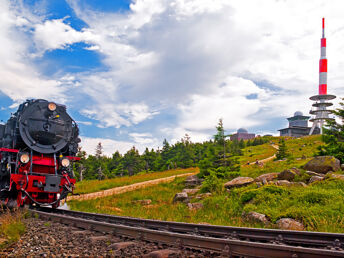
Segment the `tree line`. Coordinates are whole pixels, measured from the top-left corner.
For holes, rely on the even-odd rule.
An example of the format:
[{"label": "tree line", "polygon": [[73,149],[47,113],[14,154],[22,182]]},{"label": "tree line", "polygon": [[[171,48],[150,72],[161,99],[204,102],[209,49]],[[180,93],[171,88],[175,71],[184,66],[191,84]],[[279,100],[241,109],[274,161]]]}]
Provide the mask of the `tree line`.
[{"label": "tree line", "polygon": [[253,146],[266,143],[270,137],[257,137],[251,140],[230,141],[224,131],[222,119],[220,119],[216,129],[217,131],[212,140],[201,142],[203,143],[194,143],[187,134],[179,141],[174,144],[170,144],[165,138],[161,149],[150,149],[146,148],[142,155],[134,146],[123,155],[117,151],[110,157],[103,155],[103,148],[101,143],[97,144],[95,155],[89,155],[80,148],[77,156],[81,158],[80,162],[74,164],[74,172],[78,180],[89,179],[100,179],[111,178],[121,176],[131,176],[143,172],[161,171],[179,168],[200,167],[200,176],[205,177],[210,175],[220,177],[230,177],[231,173],[233,175],[238,172],[240,168],[238,160],[238,156],[242,155],[242,149],[248,146]]}]

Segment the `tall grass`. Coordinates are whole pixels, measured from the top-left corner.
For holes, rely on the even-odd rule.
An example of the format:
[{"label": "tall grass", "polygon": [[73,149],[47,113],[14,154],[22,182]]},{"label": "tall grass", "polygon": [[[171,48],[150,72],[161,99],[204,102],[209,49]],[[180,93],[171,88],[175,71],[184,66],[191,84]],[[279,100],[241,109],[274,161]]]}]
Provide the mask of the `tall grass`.
[{"label": "tall grass", "polygon": [[22,212],[18,210],[14,212],[11,212],[8,210],[5,211],[3,210],[0,215],[0,249],[4,248],[13,243],[19,240],[21,233],[22,235],[25,231],[25,226],[23,222],[22,223],[23,212]]},{"label": "tall grass", "polygon": [[85,180],[81,182],[77,182],[76,187],[75,193],[83,194],[88,193],[96,192],[109,189],[116,187],[123,186],[140,182],[161,178],[177,175],[189,173],[195,173],[199,172],[199,168],[189,168],[185,169],[177,169],[164,171],[160,172],[142,173],[132,176],[126,176],[109,179],[98,181],[100,180]]}]

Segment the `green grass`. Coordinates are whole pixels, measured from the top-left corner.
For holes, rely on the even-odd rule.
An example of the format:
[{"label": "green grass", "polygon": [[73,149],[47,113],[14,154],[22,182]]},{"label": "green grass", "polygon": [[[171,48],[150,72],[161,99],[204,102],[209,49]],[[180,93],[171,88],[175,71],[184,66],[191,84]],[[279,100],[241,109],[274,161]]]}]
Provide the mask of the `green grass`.
[{"label": "green grass", "polygon": [[257,160],[255,159],[261,160],[269,157],[274,155],[275,154],[277,150],[276,149],[272,147],[270,143],[266,143],[266,144],[255,146],[250,146],[243,149],[243,156],[240,156],[239,160],[242,165],[247,163],[248,162],[253,162]]},{"label": "green grass", "polygon": [[[96,212],[128,216],[162,220],[212,224],[219,225],[275,228],[275,223],[279,218],[286,217],[297,219],[305,225],[306,230],[313,231],[336,232],[344,233],[344,186],[344,181],[329,178],[324,181],[314,183],[306,187],[296,186],[285,187],[272,185],[268,185],[258,188],[256,184],[231,190],[229,194],[225,189],[221,188],[211,196],[201,201],[205,207],[197,211],[190,211],[184,203],[173,204],[172,201],[175,194],[185,188],[183,178],[179,178],[170,183],[166,183],[117,195],[86,201],[72,201],[68,203],[72,209],[90,212]],[[320,136],[312,136],[296,139],[287,138],[286,143],[290,156],[286,161],[269,161],[262,167],[255,165],[241,165],[241,176],[255,177],[265,173],[278,172],[294,167],[300,168],[312,158],[318,146],[322,144]],[[247,161],[269,157],[276,151],[268,144],[244,148],[244,154],[241,158],[241,164],[245,164]],[[247,221],[242,218],[242,212],[254,211],[265,214],[271,219],[272,223],[267,226],[260,223]],[[293,180],[307,182],[309,176],[301,168],[301,174]],[[133,202],[134,200],[151,199],[152,203],[146,206]],[[275,137],[272,141],[278,143],[279,137]],[[226,181],[220,180],[221,185]],[[197,202],[195,198],[190,202]]]},{"label": "green grass", "polygon": [[101,180],[102,181],[96,180],[85,180],[81,182],[77,182],[76,187],[74,193],[82,194],[96,192],[117,187],[123,186],[155,179],[167,177],[177,175],[188,173],[199,172],[198,168],[189,168],[185,169],[181,169],[169,170],[160,172],[144,173],[136,175],[129,177],[130,176],[119,177],[111,179]]},{"label": "green grass", "polygon": [[[302,222],[305,226],[307,230],[313,231],[336,232],[344,233],[344,219],[342,215],[344,212],[344,181],[332,179],[315,183],[305,188],[297,186],[287,187],[279,187],[272,185],[268,185],[258,188],[255,184],[245,187],[234,189],[229,193],[224,190],[215,193],[210,197],[203,200],[204,208],[197,211],[190,211],[184,203],[173,204],[172,201],[175,194],[185,188],[182,178],[178,178],[169,184],[163,184],[122,194],[93,200],[81,201],[70,201],[69,204],[73,210],[79,210],[89,212],[95,212],[161,220],[212,224],[220,225],[275,228],[274,224],[268,226],[258,223],[246,221],[242,218],[242,212],[254,211],[266,214],[271,220],[274,223],[280,218],[285,217],[293,218]],[[152,199],[152,204],[144,206],[133,201],[143,199]],[[191,202],[196,202],[195,198]]]},{"label": "green grass", "polygon": [[5,248],[11,244],[19,240],[20,236],[25,232],[25,226],[23,222],[22,221],[23,213],[19,211],[12,212],[8,211],[4,211],[0,216],[0,249]]}]

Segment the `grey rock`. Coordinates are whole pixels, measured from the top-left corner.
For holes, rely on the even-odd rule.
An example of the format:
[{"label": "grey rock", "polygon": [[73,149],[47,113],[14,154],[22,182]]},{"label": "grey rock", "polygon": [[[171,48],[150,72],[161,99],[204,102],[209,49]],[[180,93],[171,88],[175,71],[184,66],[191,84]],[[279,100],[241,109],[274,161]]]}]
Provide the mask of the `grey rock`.
[{"label": "grey rock", "polygon": [[190,175],[192,176],[188,176],[185,180],[185,185],[189,187],[192,187],[200,185],[202,181],[196,176],[198,175]]},{"label": "grey rock", "polygon": [[309,161],[304,167],[304,169],[312,171],[323,174],[325,174],[331,171],[337,171],[341,170],[340,161],[334,157],[332,156],[318,156]]},{"label": "grey rock", "polygon": [[188,196],[187,193],[183,192],[179,193],[176,193],[176,194],[173,199],[173,203],[180,202],[186,202],[188,200]]},{"label": "grey rock", "polygon": [[254,179],[250,177],[238,177],[224,184],[225,187],[228,188],[244,186],[249,184],[255,181],[254,180]]},{"label": "grey rock", "polygon": [[197,191],[198,193],[200,189],[183,189],[182,192],[184,192],[188,194],[188,195],[192,195],[197,193]]},{"label": "grey rock", "polygon": [[290,218],[280,218],[276,223],[279,229],[288,230],[296,230],[301,231],[305,230],[304,225],[300,222]]},{"label": "grey rock", "polygon": [[309,180],[309,182],[310,184],[316,182],[316,181],[320,181],[324,179],[324,177],[318,176],[312,176]]},{"label": "grey rock", "polygon": [[268,181],[272,181],[276,179],[277,179],[278,175],[278,173],[266,173],[268,174],[263,174],[259,176],[256,179],[255,177],[255,182],[260,182],[264,183],[264,179],[267,183]]},{"label": "grey rock", "polygon": [[287,180],[278,180],[274,182],[275,185],[280,186],[290,186],[291,184],[292,183]]},{"label": "grey rock", "polygon": [[304,173],[306,173],[311,176],[323,176],[323,174],[317,173],[313,171],[307,171]]},{"label": "grey rock", "polygon": [[293,170],[289,169],[287,169],[283,171],[278,174],[278,179],[281,180],[293,180],[295,178],[296,174]]},{"label": "grey rock", "polygon": [[260,222],[266,224],[268,224],[270,222],[268,217],[264,214],[263,214],[256,212],[252,211],[245,214],[245,213],[243,214],[244,218],[247,218],[245,219],[253,221],[257,222]]},{"label": "grey rock", "polygon": [[210,193],[203,193],[201,194],[197,194],[195,198],[199,200],[210,197],[211,196],[213,195]]}]

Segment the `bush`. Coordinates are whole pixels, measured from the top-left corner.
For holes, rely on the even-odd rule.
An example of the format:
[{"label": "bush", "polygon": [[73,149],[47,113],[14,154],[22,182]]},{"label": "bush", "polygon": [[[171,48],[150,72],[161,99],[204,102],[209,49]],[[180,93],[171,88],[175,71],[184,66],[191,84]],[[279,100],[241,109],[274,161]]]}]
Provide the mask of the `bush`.
[{"label": "bush", "polygon": [[222,189],[223,188],[221,180],[216,176],[216,172],[212,169],[209,169],[209,173],[210,172],[208,176],[206,176],[202,184],[201,191],[202,192],[220,192]]},{"label": "bush", "polygon": [[257,189],[252,189],[254,190],[250,190],[245,192],[241,195],[240,202],[244,204],[250,201],[256,197],[259,192]]}]

